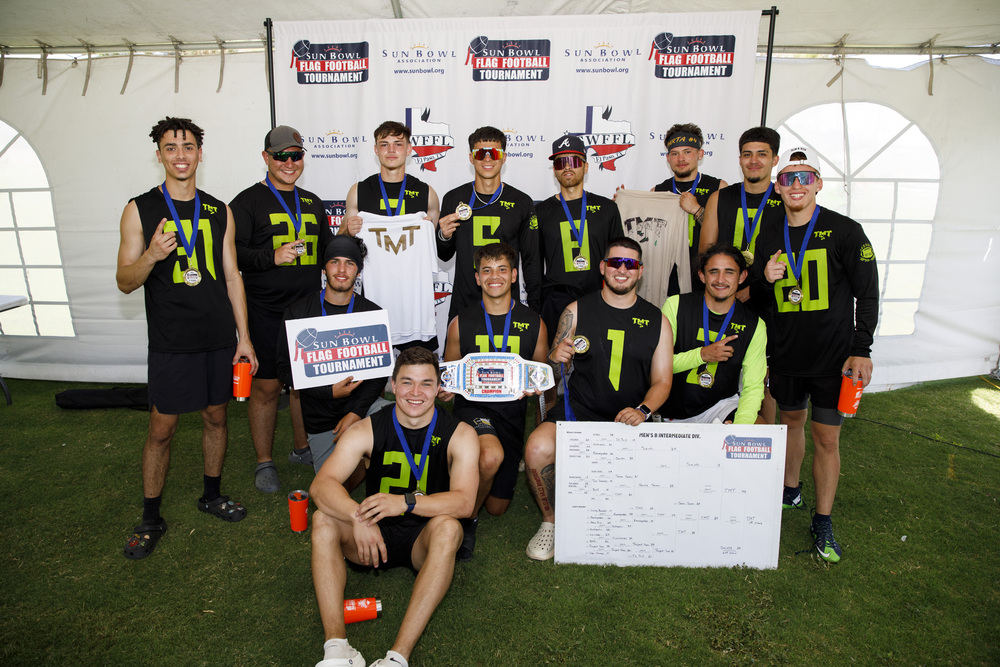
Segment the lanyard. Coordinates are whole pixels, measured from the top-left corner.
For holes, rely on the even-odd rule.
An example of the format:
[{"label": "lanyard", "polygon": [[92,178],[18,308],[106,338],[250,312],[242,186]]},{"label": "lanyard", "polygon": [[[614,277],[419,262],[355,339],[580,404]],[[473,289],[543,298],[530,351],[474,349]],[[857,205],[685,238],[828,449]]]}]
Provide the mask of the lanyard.
[{"label": "lanyard", "polygon": [[195,253],[195,249],[199,231],[201,205],[200,204],[200,196],[196,188],[194,204],[194,212],[192,216],[192,232],[190,238],[186,238],[184,230],[172,199],[167,189],[166,180],[162,185],[162,192],[169,210],[177,228],[177,233],[187,256],[189,266],[197,266],[197,259]]},{"label": "lanyard", "polygon": [[804,265],[804,257],[809,239],[810,239],[820,211],[820,206],[816,205],[813,213],[807,227],[798,256],[793,259],[789,230],[788,219],[786,214],[784,221],[784,235],[785,249],[790,261],[790,267],[797,284],[801,285],[801,276]]},{"label": "lanyard", "polygon": [[382,197],[386,213],[385,214],[390,217],[395,216],[400,216],[403,205],[407,176],[405,175],[400,185],[400,189],[397,201],[397,205],[394,213],[391,207],[390,202],[380,173],[378,179]]},{"label": "lanyard", "polygon": [[424,440],[419,466],[415,463],[414,458],[397,417],[396,412],[397,408],[394,407],[392,413],[393,425],[401,444],[408,463],[411,469],[415,474],[418,488],[427,460],[429,450],[437,418],[437,409],[433,407],[433,415]]},{"label": "lanyard", "polygon": [[469,204],[473,211],[485,208],[493,204],[499,197],[503,190],[504,186],[502,182],[501,185],[493,194],[489,202],[477,207],[472,204],[478,198],[475,190],[475,186],[473,182],[472,193],[470,197]]},{"label": "lanyard", "polygon": [[576,421],[575,413],[573,411],[570,405],[569,396],[568,381],[566,375],[564,364],[560,364],[560,370],[563,379],[564,399],[564,416],[566,421]]},{"label": "lanyard", "polygon": [[[700,180],[700,172],[696,174],[696,177],[691,187],[688,191],[694,196]],[[670,180],[672,185],[672,190],[674,194],[681,194],[677,188],[676,181],[676,177]],[[745,201],[744,203],[744,209],[745,207]]]},{"label": "lanyard", "polygon": [[703,322],[704,346],[711,345],[723,338],[735,311],[735,300],[733,301],[721,327],[717,333],[715,340],[711,340],[711,336],[709,326],[709,310],[707,302],[703,302]]},{"label": "lanyard", "polygon": [[763,196],[754,216],[752,226],[750,226],[745,187],[741,182],[740,189],[741,202],[745,234],[745,240],[748,248],[752,245],[753,237],[757,230],[758,225],[770,195],[773,189],[773,183],[769,183],[769,185]]},{"label": "lanyard", "polygon": [[574,218],[571,214],[567,203],[560,191],[559,196],[559,200],[581,251],[583,250],[587,208],[587,194],[584,189],[582,197],[581,210],[581,218],[579,228],[577,228]]},{"label": "lanyard", "polygon": [[293,184],[293,193],[296,209],[294,217],[289,207],[279,192],[270,180],[269,176],[265,176],[265,181],[268,187],[277,199],[288,216],[292,220],[297,237],[301,234],[302,224],[301,204],[297,189]]},{"label": "lanyard", "polygon": [[490,347],[492,347],[494,351],[502,353],[506,352],[509,332],[514,304],[514,300],[512,298],[506,317],[504,327],[504,332],[501,349],[497,350],[494,341],[494,336],[490,314],[486,310],[484,301],[480,301],[483,308]]},{"label": "lanyard", "polygon": [[[322,316],[327,316],[327,312],[325,306],[325,290],[320,290],[320,300]],[[355,294],[352,292],[351,298],[347,308],[346,314],[350,314],[353,313],[354,306],[355,300]]]}]

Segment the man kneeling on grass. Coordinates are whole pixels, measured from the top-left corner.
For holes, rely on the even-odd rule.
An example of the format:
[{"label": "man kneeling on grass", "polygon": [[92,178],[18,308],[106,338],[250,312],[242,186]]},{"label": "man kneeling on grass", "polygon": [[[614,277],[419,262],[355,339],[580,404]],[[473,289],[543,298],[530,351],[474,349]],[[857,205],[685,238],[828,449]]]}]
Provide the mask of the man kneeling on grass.
[{"label": "man kneeling on grass", "polygon": [[[459,519],[472,515],[478,486],[479,443],[474,429],[434,406],[440,383],[440,372],[436,358],[428,349],[412,347],[401,353],[392,372],[392,388],[397,401],[354,425],[342,435],[333,453],[320,470],[309,490],[318,510],[313,514],[312,561],[313,579],[325,635],[325,657],[316,667],[366,667],[362,655],[347,643],[343,609],[346,569],[344,558],[362,566],[381,567],[407,566],[417,573],[411,598],[398,634],[386,657],[371,664],[392,667],[406,667],[414,646],[452,581],[456,553],[464,535]],[[366,498],[358,505],[343,486],[364,458],[370,459],[366,480]]]}]

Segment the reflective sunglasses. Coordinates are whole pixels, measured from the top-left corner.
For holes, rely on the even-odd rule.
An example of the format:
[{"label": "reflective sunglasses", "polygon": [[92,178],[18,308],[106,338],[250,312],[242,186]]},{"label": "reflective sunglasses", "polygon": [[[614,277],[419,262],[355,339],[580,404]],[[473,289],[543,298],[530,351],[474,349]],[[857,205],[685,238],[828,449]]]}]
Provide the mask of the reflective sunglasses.
[{"label": "reflective sunglasses", "polygon": [[556,156],[553,161],[554,169],[558,171],[569,169],[576,169],[581,167],[585,164],[585,160],[581,157],[577,155]]},{"label": "reflective sunglasses", "polygon": [[604,262],[611,268],[617,269],[623,266],[628,270],[636,270],[643,265],[643,262],[637,259],[621,257],[609,257],[604,259]]},{"label": "reflective sunglasses", "polygon": [[504,158],[505,153],[502,149],[492,148],[480,148],[473,151],[472,152],[473,159],[477,161],[484,161],[488,155],[493,160],[498,161]]},{"label": "reflective sunglasses", "polygon": [[304,155],[304,151],[281,151],[279,152],[269,152],[269,154],[276,162],[285,162],[290,159],[294,162],[302,161]]},{"label": "reflective sunglasses", "polygon": [[819,174],[811,171],[793,171],[780,173],[777,177],[777,183],[784,187],[788,187],[792,185],[797,178],[802,186],[811,185],[819,179]]}]

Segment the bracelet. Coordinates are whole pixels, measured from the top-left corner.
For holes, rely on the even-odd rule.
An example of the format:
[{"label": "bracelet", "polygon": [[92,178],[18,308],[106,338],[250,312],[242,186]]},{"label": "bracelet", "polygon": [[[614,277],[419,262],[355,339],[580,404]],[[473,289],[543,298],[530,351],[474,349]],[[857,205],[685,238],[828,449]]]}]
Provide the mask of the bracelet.
[{"label": "bracelet", "polygon": [[442,232],[440,228],[438,228],[437,232],[437,236],[439,240],[446,243],[450,241],[452,239],[446,238],[444,237]]}]

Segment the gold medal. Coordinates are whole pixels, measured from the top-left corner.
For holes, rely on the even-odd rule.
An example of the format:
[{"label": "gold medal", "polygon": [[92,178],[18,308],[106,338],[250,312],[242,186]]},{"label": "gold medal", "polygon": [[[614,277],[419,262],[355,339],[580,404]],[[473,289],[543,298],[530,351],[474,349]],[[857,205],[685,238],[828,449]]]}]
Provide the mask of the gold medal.
[{"label": "gold medal", "polygon": [[589,340],[584,336],[581,335],[574,338],[573,343],[573,347],[576,354],[581,354],[585,353],[589,350],[590,344]]},{"label": "gold medal", "polygon": [[468,204],[463,202],[458,205],[456,209],[456,212],[459,218],[464,221],[470,219],[473,212],[472,208]]},{"label": "gold medal", "polygon": [[714,384],[714,375],[706,370],[702,372],[698,375],[698,382],[701,387],[707,389],[711,388]]},{"label": "gold medal", "polygon": [[183,277],[184,283],[189,286],[196,286],[202,281],[202,277],[199,271],[194,268],[189,268],[184,272]]},{"label": "gold medal", "polygon": [[788,291],[788,298],[789,302],[796,305],[800,303],[803,298],[803,294],[800,288],[797,286]]},{"label": "gold medal", "polygon": [[745,260],[748,267],[752,265],[754,260],[754,256],[752,252],[748,249],[742,251],[742,254]]},{"label": "gold medal", "polygon": [[305,247],[304,243],[300,242],[299,242],[294,246],[296,251],[297,255],[302,256],[305,252]]},{"label": "gold medal", "polygon": [[585,270],[589,268],[589,262],[587,258],[582,255],[578,255],[573,259],[573,263],[574,267],[578,270]]}]

